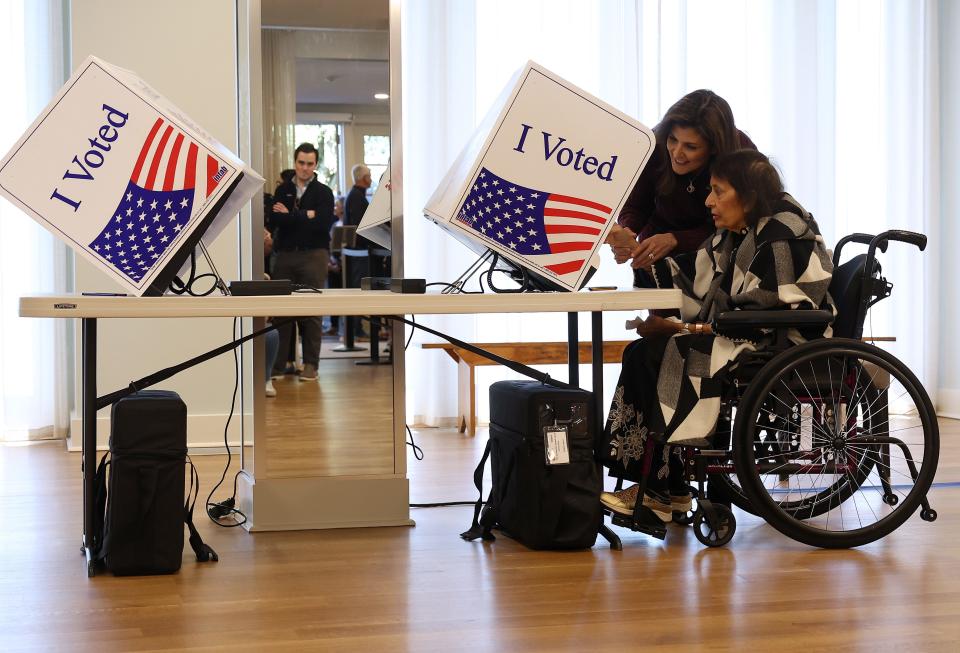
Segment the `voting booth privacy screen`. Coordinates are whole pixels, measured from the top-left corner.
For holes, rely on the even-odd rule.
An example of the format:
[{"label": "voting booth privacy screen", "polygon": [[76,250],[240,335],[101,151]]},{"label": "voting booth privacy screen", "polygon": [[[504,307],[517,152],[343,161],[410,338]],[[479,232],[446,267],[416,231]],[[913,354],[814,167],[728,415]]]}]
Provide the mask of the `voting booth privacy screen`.
[{"label": "voting booth privacy screen", "polygon": [[599,249],[653,151],[656,139],[649,128],[531,61],[515,74],[425,206],[424,214],[479,254],[491,250],[549,281],[551,285],[568,290],[579,290],[599,264]]},{"label": "voting booth privacy screen", "polygon": [[356,234],[365,237],[387,250],[392,250],[391,221],[392,217],[391,206],[389,165],[387,170],[382,174],[372,198],[357,227]]},{"label": "voting booth privacy screen", "polygon": [[262,187],[262,178],[133,73],[92,57],[84,62],[0,163],[0,192],[133,295],[161,294],[202,235],[211,241]]}]

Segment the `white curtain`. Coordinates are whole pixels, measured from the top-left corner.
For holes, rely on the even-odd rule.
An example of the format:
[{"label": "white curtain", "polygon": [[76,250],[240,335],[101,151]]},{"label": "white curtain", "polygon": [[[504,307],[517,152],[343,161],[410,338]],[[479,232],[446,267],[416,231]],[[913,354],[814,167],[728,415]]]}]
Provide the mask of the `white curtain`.
[{"label": "white curtain", "polygon": [[[64,437],[68,424],[70,375],[67,366],[68,327],[66,321],[19,318],[18,313],[19,296],[41,293],[65,292],[66,286],[66,247],[5,199],[0,199],[0,371],[0,441]],[[0,105],[0,152],[6,153],[64,82],[63,0],[8,0],[0,4],[0,86],[6,94]]]},{"label": "white curtain", "polygon": [[[788,190],[816,216],[829,243],[851,232],[877,233],[893,227],[923,232],[936,244],[939,220],[938,3],[864,0],[670,0],[609,1],[555,0],[488,0],[404,4],[405,275],[450,282],[474,257],[420,214],[428,197],[512,72],[531,58],[652,127],[683,93],[708,87],[728,100],[740,127],[781,167]],[[895,285],[893,296],[875,307],[866,333],[899,336],[888,348],[910,366],[933,395],[937,383],[938,261],[936,246],[922,253],[907,245],[893,244],[884,260],[884,273]],[[422,352],[417,335],[407,354],[408,417],[417,423],[438,424],[456,412],[455,369],[436,352]],[[428,320],[468,341],[565,340],[563,316],[526,317],[478,316]],[[604,252],[603,265],[592,283],[629,285],[630,275]],[[603,327],[606,338],[629,339],[619,315],[607,315]],[[501,374],[489,367],[478,380],[481,420],[485,412],[484,384]],[[617,366],[607,366],[605,394],[610,395]],[[581,338],[588,336],[585,315],[581,322]]]},{"label": "white curtain", "polygon": [[263,171],[266,182],[266,191],[272,193],[276,187],[282,170],[292,168],[293,164],[294,140],[294,127],[296,119],[296,95],[295,50],[293,32],[279,29],[263,29],[261,44],[262,51],[263,141],[264,145],[263,162]]}]

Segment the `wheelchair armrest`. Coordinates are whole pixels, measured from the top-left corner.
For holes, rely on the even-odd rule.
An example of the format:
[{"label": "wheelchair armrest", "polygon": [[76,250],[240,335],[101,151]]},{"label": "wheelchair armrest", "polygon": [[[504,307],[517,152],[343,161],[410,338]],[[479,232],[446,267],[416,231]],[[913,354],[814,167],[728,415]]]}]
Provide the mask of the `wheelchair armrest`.
[{"label": "wheelchair armrest", "polygon": [[796,310],[739,310],[727,311],[716,316],[714,322],[714,326],[718,331],[748,328],[794,328],[825,327],[831,323],[833,316],[831,312],[826,310],[800,309]]}]

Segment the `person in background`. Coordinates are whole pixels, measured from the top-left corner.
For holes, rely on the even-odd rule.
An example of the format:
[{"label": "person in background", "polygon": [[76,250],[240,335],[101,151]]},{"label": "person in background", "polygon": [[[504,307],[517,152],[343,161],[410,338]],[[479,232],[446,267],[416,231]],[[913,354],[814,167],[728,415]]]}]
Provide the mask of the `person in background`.
[{"label": "person in background", "polygon": [[[277,330],[273,330],[264,334],[265,354],[265,372],[266,378],[265,395],[268,397],[276,397],[277,392],[271,377],[276,361],[279,349],[279,334]],[[264,228],[264,279],[270,279],[270,275],[267,271],[269,268],[269,262],[273,247],[273,242],[271,234],[268,229]],[[269,317],[266,321],[266,327],[272,323]]]},{"label": "person in background", "polygon": [[[366,195],[367,191],[372,185],[372,176],[369,168],[363,164],[355,164],[350,171],[354,184],[347,196],[345,202],[343,224],[351,226],[359,225],[369,205]],[[359,288],[363,277],[370,276],[370,254],[366,256],[351,256],[346,263],[347,287],[352,288]],[[357,236],[352,249],[369,250],[374,244],[362,236]],[[355,337],[359,339],[366,339],[360,319],[355,319]]]},{"label": "person in background", "polygon": [[[340,252],[331,252],[331,256],[328,265],[328,269],[327,288],[342,288],[343,284],[341,258]],[[338,195],[335,200],[334,209],[335,222],[333,229],[339,224],[343,224],[344,210],[344,198]],[[336,336],[339,332],[340,316],[330,316],[329,321],[329,327],[324,330],[323,334],[329,336]]]},{"label": "person in background", "polygon": [[[353,178],[353,187],[347,195],[347,199],[343,208],[343,224],[355,226],[359,225],[370,203],[367,199],[367,191],[373,183],[373,179],[370,175],[370,168],[359,163],[350,169],[350,174]],[[353,257],[350,261],[348,273],[350,277],[347,281],[347,288],[360,288],[360,279],[370,275],[369,261],[363,258]],[[353,247],[357,249],[366,249],[374,245],[362,236],[357,236]]]},{"label": "person in background", "polygon": [[[322,289],[326,281],[329,256],[330,231],[334,221],[334,199],[332,190],[317,179],[315,172],[318,162],[318,151],[311,143],[303,143],[295,149],[295,173],[293,179],[280,185],[275,192],[270,223],[275,226],[274,247],[276,254],[274,265],[274,278],[283,279],[312,288]],[[320,317],[304,317],[298,319],[303,339],[303,369],[300,374],[300,381],[313,381],[317,379],[317,369],[322,337],[322,321]],[[280,351],[288,351],[292,329],[288,325],[280,328]],[[274,374],[283,374],[283,370],[274,370]]]}]

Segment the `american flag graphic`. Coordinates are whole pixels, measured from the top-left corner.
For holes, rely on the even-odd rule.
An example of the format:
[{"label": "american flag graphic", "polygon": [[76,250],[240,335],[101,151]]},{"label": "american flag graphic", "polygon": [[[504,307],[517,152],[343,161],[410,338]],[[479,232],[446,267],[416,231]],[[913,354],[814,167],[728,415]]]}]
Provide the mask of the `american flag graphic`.
[{"label": "american flag graphic", "polygon": [[482,167],[464,202],[457,211],[456,220],[488,240],[495,242],[558,276],[577,275],[587,263],[588,259],[612,213],[612,208],[593,201],[571,196],[541,191],[514,184]]},{"label": "american flag graphic", "polygon": [[200,150],[196,142],[162,118],[158,118],[147,135],[125,191],[114,213],[98,236],[89,244],[89,248],[118,271],[134,282],[138,282],[163,260],[163,255],[178,238],[193,216],[193,207],[201,207],[228,170],[220,160]]}]

